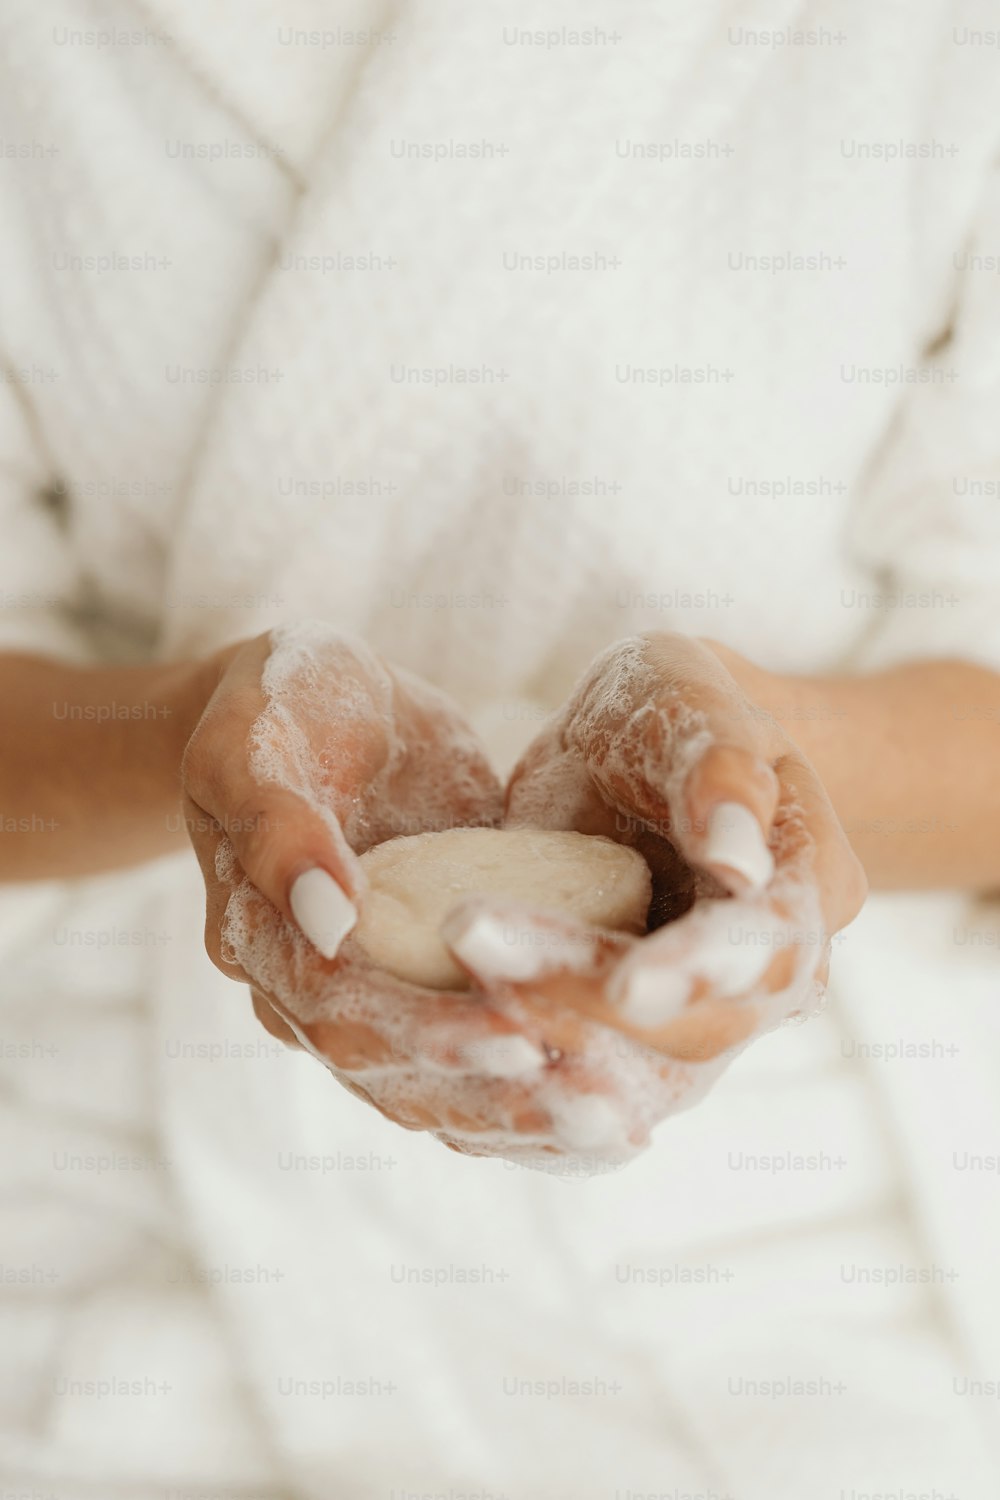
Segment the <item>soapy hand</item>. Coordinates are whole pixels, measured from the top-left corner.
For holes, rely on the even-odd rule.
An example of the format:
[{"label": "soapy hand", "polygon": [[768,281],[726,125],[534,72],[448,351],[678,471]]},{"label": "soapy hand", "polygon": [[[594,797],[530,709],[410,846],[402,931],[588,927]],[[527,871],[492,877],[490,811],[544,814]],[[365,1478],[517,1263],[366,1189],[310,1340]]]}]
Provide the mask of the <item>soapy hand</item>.
[{"label": "soapy hand", "polygon": [[413,986],[373,967],[351,932],[365,886],[356,855],[393,835],[500,819],[500,790],[476,741],[443,694],[390,668],[365,647],[308,623],[246,645],[232,658],[184,760],[189,819],[208,889],[207,948],[220,969],[251,984],[256,1012],[268,1029],[314,1053],[346,1087],[407,1128],[427,1130],[462,1153],[502,1156],[566,1173],[618,1164],[641,1150],[658,1120],[699,1100],[742,1042],[817,1001],[830,933],[852,917],[863,897],[864,879],[812,770],[772,722],[759,715],[709,648],[681,637],[656,637],[623,643],[602,656],[515,771],[509,790],[508,822],[606,834],[639,848],[652,865],[660,920],[689,912],[646,939],[608,934],[507,901],[468,900],[446,921],[445,937],[473,984],[464,994]]},{"label": "soapy hand", "polygon": [[[717,1059],[789,1017],[807,1014],[820,1003],[828,967],[830,938],[857,915],[867,890],[865,877],[815,771],[774,719],[757,708],[741,684],[753,681],[755,669],[727,649],[678,635],[655,634],[618,643],[597,659],[564,708],[545,728],[516,767],[508,788],[507,822],[607,835],[640,849],[654,871],[654,920],[674,919],[642,940],[590,939],[591,959],[578,958],[586,935],[526,911],[519,914],[517,950],[531,949],[531,933],[551,932],[550,944],[535,943],[540,967],[529,983],[532,994],[547,993],[667,1056],[692,1062]],[[493,913],[481,903],[450,935],[467,962],[482,953],[484,978],[502,978],[504,946],[494,939],[498,924],[513,932],[515,919],[511,911]]]},{"label": "soapy hand", "polygon": [[[223,968],[220,931],[234,872],[249,879],[285,919],[303,931],[319,952],[331,958],[355,923],[364,881],[357,854],[393,836],[468,824],[495,824],[501,815],[502,791],[476,738],[444,693],[383,661],[361,642],[338,634],[322,623],[305,621],[228,649],[220,655],[218,683],[185,749],[182,770],[184,813],[208,889],[206,941],[211,958]],[[219,880],[217,866],[224,840],[232,856],[226,881]]]},{"label": "soapy hand", "polygon": [[677,1093],[690,1086],[690,1070],[637,1054],[618,1033],[572,1010],[485,982],[460,995],[406,984],[372,965],[351,933],[366,888],[357,855],[392,836],[500,821],[503,792],[472,733],[442,693],[389,666],[361,643],[343,638],[321,624],[305,622],[229,650],[220,661],[220,681],[186,750],[183,771],[187,820],[207,887],[206,946],[221,971],[251,986],[256,1014],[271,1033],[309,1049],[349,1089],[404,1127],[430,1131],[458,1150],[552,1164],[567,1150],[596,1165],[631,1155]]}]

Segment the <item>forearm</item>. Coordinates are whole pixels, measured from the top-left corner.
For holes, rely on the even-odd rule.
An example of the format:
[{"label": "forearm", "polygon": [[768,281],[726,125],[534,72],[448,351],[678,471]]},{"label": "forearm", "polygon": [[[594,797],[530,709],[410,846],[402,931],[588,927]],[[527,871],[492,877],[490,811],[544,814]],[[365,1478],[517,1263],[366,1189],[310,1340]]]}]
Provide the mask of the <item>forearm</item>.
[{"label": "forearm", "polygon": [[180,815],[180,764],[184,746],[211,691],[212,664],[177,664],[135,667],[79,668],[37,656],[0,654],[0,690],[6,727],[0,746],[0,881],[69,877],[137,864],[183,844],[185,832]]},{"label": "forearm", "polygon": [[1000,675],[965,661],[916,662],[864,677],[800,678],[760,674],[757,683],[746,685],[756,703],[773,714],[816,766],[855,850],[874,887],[903,889],[942,887],[982,890],[1000,886]]}]

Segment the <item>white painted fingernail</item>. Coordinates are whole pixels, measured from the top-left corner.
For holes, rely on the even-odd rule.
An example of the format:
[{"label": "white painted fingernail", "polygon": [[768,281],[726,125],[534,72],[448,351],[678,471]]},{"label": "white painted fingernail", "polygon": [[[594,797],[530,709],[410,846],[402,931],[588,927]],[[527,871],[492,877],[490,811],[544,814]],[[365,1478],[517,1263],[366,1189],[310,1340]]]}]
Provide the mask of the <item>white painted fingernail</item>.
[{"label": "white painted fingernail", "polygon": [[704,861],[711,865],[721,865],[741,876],[755,890],[767,885],[774,872],[774,859],[764,839],[758,820],[746,805],[725,801],[714,808],[709,818],[704,849]]},{"label": "white painted fingernail", "polygon": [[656,965],[636,963],[634,968],[621,970],[613,977],[609,989],[609,999],[620,1011],[624,1019],[637,1026],[648,1027],[663,1025],[681,1012],[687,1003],[691,987],[690,977],[678,968],[674,969],[661,964]]},{"label": "white painted fingernail", "polygon": [[477,914],[469,918],[460,912],[449,916],[442,923],[441,934],[456,956],[474,972],[506,975],[511,962],[510,946],[506,938],[504,924],[485,914]]},{"label": "white painted fingernail", "polygon": [[470,919],[461,914],[447,918],[442,926],[442,934],[456,956],[474,973],[487,980],[491,978],[513,982],[528,982],[554,970],[584,967],[593,961],[593,944],[582,937],[516,920],[503,920],[487,913],[478,913]]},{"label": "white painted fingernail", "polygon": [[314,867],[298,876],[292,886],[289,898],[295,920],[303,933],[325,958],[332,959],[337,953],[343,940],[356,924],[358,917],[356,907],[329,873],[320,867]]},{"label": "white painted fingernail", "polygon": [[472,1071],[498,1078],[513,1078],[526,1076],[541,1071],[546,1063],[545,1054],[526,1037],[511,1035],[478,1040],[467,1044],[463,1050],[463,1060]]}]

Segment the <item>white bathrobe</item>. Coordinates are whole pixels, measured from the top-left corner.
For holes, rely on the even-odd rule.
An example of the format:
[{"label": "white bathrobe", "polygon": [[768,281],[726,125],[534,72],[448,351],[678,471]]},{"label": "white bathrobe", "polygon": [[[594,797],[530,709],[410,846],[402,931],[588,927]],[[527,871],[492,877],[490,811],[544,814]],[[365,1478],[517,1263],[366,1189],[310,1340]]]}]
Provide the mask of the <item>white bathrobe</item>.
[{"label": "white bathrobe", "polygon": [[[775,669],[810,672],[952,653],[1000,667],[1000,215],[995,8],[986,4],[672,0],[522,4],[289,0],[53,0],[1,6],[0,645],[88,660],[201,652],[298,614],[325,615],[456,694],[506,763],[603,643],[649,625],[715,636]],[[843,1498],[875,1492],[996,1500],[1000,1360],[997,919],[951,896],[877,899],[834,950],[834,1000],[824,1018],[766,1039],[740,1058],[703,1106],[661,1127],[652,1150],[621,1174],[573,1184],[451,1154],[367,1111],[309,1059],[282,1053],[200,951],[201,897],[193,859],[182,855],[135,874],[8,893],[3,902],[0,1491],[82,1500],[329,1500],[330,1496]]]}]

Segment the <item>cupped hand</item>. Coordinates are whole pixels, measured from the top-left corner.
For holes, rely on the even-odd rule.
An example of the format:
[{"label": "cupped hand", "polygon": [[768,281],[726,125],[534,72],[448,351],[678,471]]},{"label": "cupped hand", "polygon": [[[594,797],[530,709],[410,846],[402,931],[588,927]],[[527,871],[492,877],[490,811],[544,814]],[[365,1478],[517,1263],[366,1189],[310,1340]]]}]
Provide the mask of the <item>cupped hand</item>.
[{"label": "cupped hand", "polygon": [[218,682],[186,747],[181,770],[187,825],[209,889],[208,942],[212,958],[218,957],[217,933],[228,894],[217,881],[215,863],[220,833],[228,837],[240,869],[286,918],[303,928],[319,949],[331,958],[356,917],[353,904],[365,888],[356,854],[391,837],[470,823],[496,824],[501,812],[501,789],[479,742],[445,694],[384,661],[360,641],[341,635],[320,622],[304,621],[231,648],[220,656]]},{"label": "cupped hand", "polygon": [[[563,710],[550,721],[515,768],[508,789],[506,822],[601,834],[639,848],[654,870],[652,933],[641,940],[597,936],[540,913],[490,910],[483,902],[451,927],[452,940],[468,962],[478,954],[495,983],[506,968],[536,996],[544,992],[668,1057],[691,1062],[724,1059],[759,1033],[817,1008],[826,981],[831,937],[855,917],[866,895],[866,880],[816,772],[775,719],[754,702],[752,687],[766,675],[726,648],[674,634],[653,634],[620,642],[597,659]],[[538,954],[534,973],[524,974],[523,953]]]},{"label": "cupped hand", "polygon": [[331,959],[355,923],[366,885],[357,855],[390,837],[472,823],[495,824],[501,813],[502,791],[481,747],[459,713],[442,692],[389,665],[361,642],[339,634],[323,623],[306,621],[226,649],[217,659],[217,683],[186,747],[182,768],[184,814],[207,890],[206,945],[211,959],[227,974],[251,983],[252,977],[227,958],[221,930],[234,883],[246,878],[290,927],[303,932],[318,952]]}]

